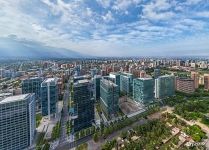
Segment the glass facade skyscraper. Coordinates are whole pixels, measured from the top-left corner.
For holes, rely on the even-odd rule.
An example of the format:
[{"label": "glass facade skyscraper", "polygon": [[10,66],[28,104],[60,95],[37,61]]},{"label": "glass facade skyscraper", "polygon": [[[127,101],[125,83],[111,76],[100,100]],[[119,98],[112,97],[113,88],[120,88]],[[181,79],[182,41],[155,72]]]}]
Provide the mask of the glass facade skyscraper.
[{"label": "glass facade skyscraper", "polygon": [[94,85],[94,96],[95,100],[99,100],[100,98],[100,81],[102,77],[100,75],[96,75],[96,77],[95,75],[93,79]]},{"label": "glass facade skyscraper", "polygon": [[44,116],[48,115],[48,116],[50,120],[50,116],[55,114],[56,115],[57,110],[58,94],[57,78],[49,78],[45,80],[44,80],[41,85],[41,94],[42,110],[42,115]]},{"label": "glass facade skyscraper", "polygon": [[0,149],[3,150],[22,150],[32,145],[33,139],[34,141],[35,127],[35,95],[33,94],[22,94],[24,95],[11,96],[4,99],[0,100]]},{"label": "glass facade skyscraper", "polygon": [[73,108],[74,112],[73,112],[77,117],[73,120],[74,124],[73,126],[74,130],[74,132],[76,132],[82,129],[92,126],[92,124],[94,121],[94,115],[95,117],[94,110],[94,102],[93,93],[92,88],[93,90],[93,85],[90,81],[85,79],[86,80],[79,80],[73,84],[73,93],[71,99],[73,102]]},{"label": "glass facade skyscraper", "polygon": [[101,107],[104,113],[109,116],[112,114],[114,114],[118,112],[119,108],[119,86],[117,85],[111,81],[107,79],[105,79],[103,78],[100,82],[100,101]]},{"label": "glass facade skyscraper", "polygon": [[113,79],[113,82],[117,85],[118,85],[119,88],[120,86],[120,74],[118,73],[111,72],[109,75],[109,77]]},{"label": "glass facade skyscraper", "polygon": [[163,76],[158,77],[160,78],[155,79],[155,97],[159,99],[161,99],[165,98],[169,96],[173,96],[175,93],[175,77],[172,75],[165,75]]},{"label": "glass facade skyscraper", "polygon": [[36,105],[38,110],[41,109],[41,85],[42,79],[37,77],[33,78],[31,78],[22,80],[22,93],[25,94],[31,93],[35,93]]},{"label": "glass facade skyscraper", "polygon": [[148,103],[154,99],[154,79],[150,78],[138,78],[133,80],[133,99],[137,102]]},{"label": "glass facade skyscraper", "polygon": [[120,74],[120,91],[125,93],[126,94],[131,95],[132,94],[133,82],[133,75],[129,73],[124,73],[124,72]]}]

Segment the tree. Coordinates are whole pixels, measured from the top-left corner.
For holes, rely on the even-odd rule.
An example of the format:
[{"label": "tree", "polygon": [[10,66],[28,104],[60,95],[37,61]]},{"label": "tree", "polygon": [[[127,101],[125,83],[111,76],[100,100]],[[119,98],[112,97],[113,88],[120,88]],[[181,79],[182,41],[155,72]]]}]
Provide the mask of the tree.
[{"label": "tree", "polygon": [[99,138],[99,133],[97,132],[95,132],[93,136],[93,138],[94,142],[98,142]]},{"label": "tree", "polygon": [[125,139],[126,138],[128,134],[127,131],[122,131],[121,136],[121,138]]}]

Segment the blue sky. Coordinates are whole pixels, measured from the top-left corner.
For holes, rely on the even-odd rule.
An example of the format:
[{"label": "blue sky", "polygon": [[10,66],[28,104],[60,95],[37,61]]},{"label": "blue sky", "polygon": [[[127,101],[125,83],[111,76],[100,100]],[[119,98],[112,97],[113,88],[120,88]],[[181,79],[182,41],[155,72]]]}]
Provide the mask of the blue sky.
[{"label": "blue sky", "polygon": [[99,56],[143,56],[172,55],[209,55],[209,0],[0,0],[0,37],[6,37],[14,35],[19,39],[29,40],[36,42],[40,42],[48,46],[70,49],[85,54]]}]

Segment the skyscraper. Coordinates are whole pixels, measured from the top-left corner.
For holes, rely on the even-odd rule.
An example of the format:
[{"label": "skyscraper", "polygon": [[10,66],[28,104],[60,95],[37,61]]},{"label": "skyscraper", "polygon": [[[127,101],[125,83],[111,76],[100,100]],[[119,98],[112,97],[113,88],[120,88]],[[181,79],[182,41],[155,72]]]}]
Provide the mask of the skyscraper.
[{"label": "skyscraper", "polygon": [[42,115],[44,116],[48,115],[48,116],[50,120],[51,115],[56,115],[57,110],[58,94],[57,78],[49,78],[45,80],[44,80],[41,85],[41,94],[42,110]]},{"label": "skyscraper", "polygon": [[22,80],[22,93],[25,94],[31,93],[35,93],[36,105],[38,110],[41,109],[41,95],[40,93],[41,89],[41,85],[42,79],[37,77],[33,78],[31,78]]},{"label": "skyscraper", "polygon": [[92,88],[93,84],[88,80],[84,79],[86,80],[79,80],[73,84],[73,93],[71,99],[73,102],[73,107],[72,105],[74,115],[78,116],[73,120],[74,124],[74,131],[76,132],[80,130],[91,126],[94,121],[94,101]]},{"label": "skyscraper", "polygon": [[195,89],[199,88],[199,73],[197,72],[191,72],[191,77],[194,81],[195,87]]},{"label": "skyscraper", "polygon": [[102,77],[100,75],[96,75],[96,77],[95,75],[93,79],[94,83],[94,94],[95,100],[99,100],[100,98],[100,81]]},{"label": "skyscraper", "polygon": [[169,96],[173,96],[175,93],[175,77],[172,75],[163,75],[165,76],[161,76],[156,79],[155,80],[155,97],[159,99],[161,99],[165,98]]},{"label": "skyscraper", "polygon": [[119,88],[120,86],[120,73],[112,72],[109,74],[109,77],[113,79],[113,82],[117,85],[118,85]]},{"label": "skyscraper", "polygon": [[35,95],[33,94],[22,94],[24,95],[11,96],[4,99],[0,100],[0,149],[3,150],[22,150],[26,148],[31,145],[34,139],[35,129]]},{"label": "skyscraper", "polygon": [[161,73],[160,69],[154,69],[154,77],[155,79],[159,77],[161,74]]},{"label": "skyscraper", "polygon": [[209,89],[209,74],[204,74],[204,89],[208,91]]},{"label": "skyscraper", "polygon": [[111,81],[107,79],[105,79],[103,78],[100,82],[100,101],[101,107],[104,113],[109,116],[118,112],[119,108],[119,89],[118,85],[117,85]]},{"label": "skyscraper", "polygon": [[133,80],[133,99],[137,102],[148,103],[154,99],[154,79],[150,78],[138,78]]},{"label": "skyscraper", "polygon": [[124,72],[120,74],[120,91],[128,95],[131,95],[132,93],[133,75],[129,73],[124,73]]}]

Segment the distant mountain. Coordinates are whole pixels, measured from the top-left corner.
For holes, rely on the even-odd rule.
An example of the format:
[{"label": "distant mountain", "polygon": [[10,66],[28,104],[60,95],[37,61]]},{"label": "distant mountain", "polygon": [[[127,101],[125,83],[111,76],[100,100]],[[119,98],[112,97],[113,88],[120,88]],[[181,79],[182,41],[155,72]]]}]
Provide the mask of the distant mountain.
[{"label": "distant mountain", "polygon": [[78,58],[89,57],[87,56],[74,51],[62,48],[58,48],[47,46],[42,43],[35,42],[31,41],[17,39],[15,36],[9,36],[11,37],[4,38],[0,38],[0,58]]}]

